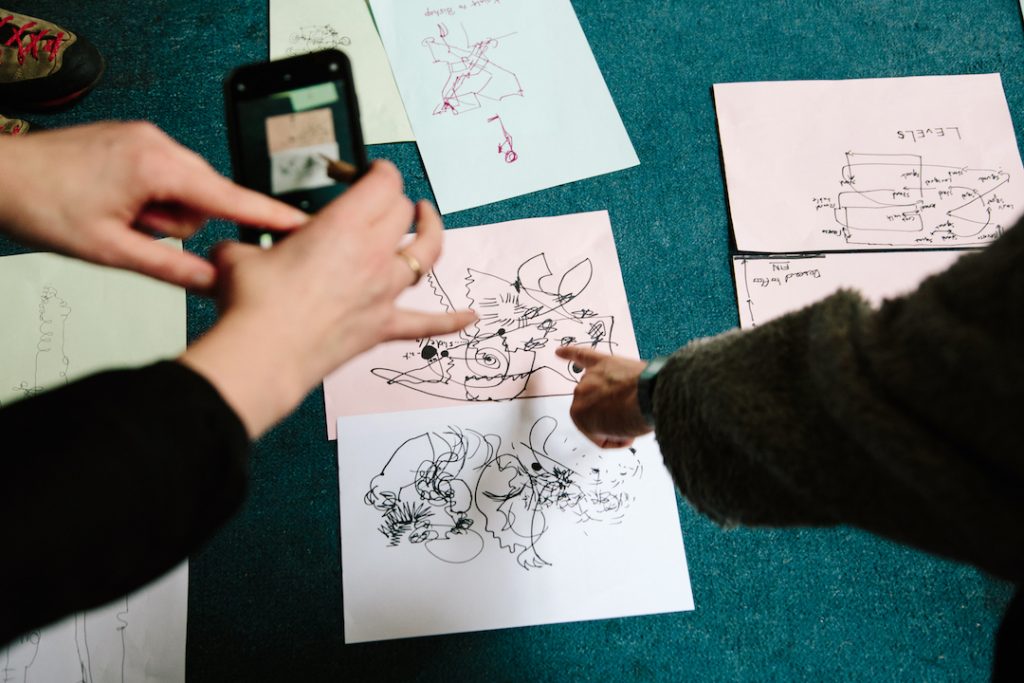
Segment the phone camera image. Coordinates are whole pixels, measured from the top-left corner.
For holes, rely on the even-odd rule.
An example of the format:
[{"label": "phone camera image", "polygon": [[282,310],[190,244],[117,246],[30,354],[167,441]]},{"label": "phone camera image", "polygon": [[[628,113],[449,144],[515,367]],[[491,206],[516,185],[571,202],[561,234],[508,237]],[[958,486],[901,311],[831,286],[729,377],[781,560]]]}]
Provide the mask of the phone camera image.
[{"label": "phone camera image", "polygon": [[240,102],[238,106],[242,166],[247,185],[308,211],[316,211],[343,191],[357,178],[359,165],[352,141],[349,114],[337,83],[329,81]]},{"label": "phone camera image", "polygon": [[[246,187],[269,195],[312,214],[318,211],[342,193],[366,171],[368,163],[359,120],[359,111],[350,63],[344,51],[329,49],[274,61],[243,65],[232,71],[224,81],[224,90],[230,148],[235,180]],[[239,226],[242,241],[268,246],[289,234],[253,227]]]}]

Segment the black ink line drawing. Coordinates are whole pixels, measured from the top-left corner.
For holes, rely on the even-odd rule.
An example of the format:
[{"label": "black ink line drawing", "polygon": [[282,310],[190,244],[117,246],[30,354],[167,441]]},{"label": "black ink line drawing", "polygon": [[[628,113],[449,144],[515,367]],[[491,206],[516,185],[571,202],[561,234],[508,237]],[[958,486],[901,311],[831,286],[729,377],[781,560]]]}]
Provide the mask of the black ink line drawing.
[{"label": "black ink line drawing", "polygon": [[634,499],[630,484],[644,475],[635,450],[609,451],[573,445],[566,436],[557,436],[558,420],[547,415],[534,421],[526,441],[503,440],[501,435],[450,425],[443,431],[422,433],[403,441],[390,457],[381,472],[371,480],[363,502],[381,512],[380,533],[386,538],[385,546],[422,545],[435,559],[455,565],[472,561],[485,551],[485,534],[503,550],[515,555],[517,564],[526,570],[551,566],[538,545],[552,524],[620,524]]},{"label": "black ink line drawing", "polygon": [[[755,293],[759,290],[785,286],[792,282],[798,282],[802,280],[816,280],[822,277],[821,269],[817,267],[810,267],[810,263],[821,265],[821,256],[814,254],[804,254],[789,256],[772,256],[753,259],[745,257],[739,259],[740,269],[737,284],[738,291],[742,280],[741,305],[746,307],[751,327],[757,327]],[[752,261],[758,264],[767,264],[767,272],[762,268],[755,269],[758,274],[752,275],[750,265]]]},{"label": "black ink line drawing", "polygon": [[37,630],[23,635],[17,638],[0,651],[0,683],[26,683],[29,679],[29,672],[38,654],[41,633]]},{"label": "black ink line drawing", "polygon": [[339,32],[337,28],[329,24],[302,26],[290,35],[287,42],[286,56],[294,56],[326,49],[346,47],[351,45],[351,38]]},{"label": "black ink line drawing", "polygon": [[481,99],[500,101],[513,96],[524,96],[524,91],[516,73],[492,61],[488,54],[499,46],[501,41],[516,33],[510,33],[494,38],[490,37],[475,42],[471,41],[464,25],[465,47],[455,46],[448,42],[449,29],[443,23],[438,25],[438,37],[428,37],[420,43],[429,50],[433,63],[446,65],[447,77],[441,91],[441,101],[433,110],[434,116],[449,113],[455,115],[478,109],[482,106]]},{"label": "black ink line drawing", "polygon": [[511,136],[506,129],[502,121],[500,116],[497,114],[487,119],[488,124],[495,121],[499,123],[503,137],[503,142],[499,143],[497,150],[499,154],[503,155],[505,162],[511,164],[518,160],[518,156],[513,147],[513,141]]},{"label": "black ink line drawing", "polygon": [[[510,400],[523,396],[571,395],[582,373],[581,369],[556,357],[553,349],[558,346],[586,346],[613,354],[614,316],[604,315],[576,302],[591,284],[594,267],[589,259],[582,260],[557,277],[551,271],[545,253],[539,253],[522,262],[513,277],[507,278],[469,268],[464,281],[468,307],[476,311],[481,319],[453,340],[419,339],[417,351],[406,351],[401,360],[409,365],[404,369],[379,367],[371,369],[372,374],[388,383],[437,397],[469,402]],[[444,311],[459,310],[432,270],[427,276],[428,283]],[[533,385],[543,382],[543,393]]]},{"label": "black ink line drawing", "polygon": [[825,232],[839,235],[846,243],[882,246],[925,246],[939,244],[969,245],[989,242],[999,237],[1006,228],[999,221],[999,214],[1013,214],[1014,207],[995,191],[1010,182],[1010,175],[1000,169],[978,169],[970,167],[925,163],[923,156],[908,154],[867,154],[847,152],[840,183],[846,190],[840,192],[837,198],[815,198],[816,210],[830,209],[840,229]]}]

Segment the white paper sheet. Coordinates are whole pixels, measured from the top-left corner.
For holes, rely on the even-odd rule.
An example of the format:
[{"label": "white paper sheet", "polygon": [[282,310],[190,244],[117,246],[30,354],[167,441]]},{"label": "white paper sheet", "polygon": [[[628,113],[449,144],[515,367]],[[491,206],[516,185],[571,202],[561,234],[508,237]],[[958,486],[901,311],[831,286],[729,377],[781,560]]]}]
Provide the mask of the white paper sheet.
[{"label": "white paper sheet", "polygon": [[[135,274],[95,266],[52,254],[30,254],[0,258],[0,404],[7,404],[104,369],[145,364],[177,355],[186,347],[185,291]],[[43,683],[69,681],[174,683],[184,681],[188,572],[185,563],[159,581],[105,607],[70,617],[61,623],[28,634],[6,646],[0,642],[0,681]],[[180,241],[167,240],[169,248],[180,249]],[[54,416],[54,427],[59,429],[60,417]]]},{"label": "white paper sheet", "polygon": [[105,607],[77,614],[42,630],[30,632],[6,646],[0,645],[0,681],[7,683],[65,683],[70,681],[93,683],[179,683],[185,680],[186,619],[188,568],[187,562],[154,583]]},{"label": "white paper sheet", "polygon": [[737,292],[737,300],[741,328],[750,328],[823,299],[842,288],[858,290],[874,306],[886,299],[909,293],[928,277],[945,270],[967,251],[918,251],[913,252],[843,253],[812,256],[783,255],[751,258],[744,256],[733,256],[733,266]]},{"label": "white paper sheet", "polygon": [[633,166],[638,160],[569,0],[480,0],[472,3],[428,2],[421,0],[370,0],[441,213],[449,213]]},{"label": "white paper sheet", "polygon": [[413,135],[385,53],[365,0],[270,0],[270,59],[277,59],[330,48],[340,49],[350,58],[358,98],[363,135],[366,144],[412,141]]},{"label": "white paper sheet", "polygon": [[581,372],[572,364],[553,355],[560,345],[585,345],[609,353],[637,358],[638,352],[608,213],[604,211],[540,218],[446,231],[443,254],[431,272],[399,298],[400,307],[434,313],[469,308],[478,312],[480,321],[461,333],[442,337],[382,344],[356,358],[324,380],[329,437],[333,439],[338,416],[508,401],[531,396],[572,395]]},{"label": "white paper sheet", "polygon": [[637,440],[635,450],[601,451],[575,430],[568,415],[570,398],[556,397],[487,405],[343,418],[338,423],[345,638],[347,643],[539,624],[690,610],[693,604],[673,485],[652,436]]},{"label": "white paper sheet", "polygon": [[743,251],[778,253],[856,249],[977,246],[994,241],[1024,210],[1024,172],[999,74],[851,80],[715,84],[714,90],[732,221],[738,248]]}]

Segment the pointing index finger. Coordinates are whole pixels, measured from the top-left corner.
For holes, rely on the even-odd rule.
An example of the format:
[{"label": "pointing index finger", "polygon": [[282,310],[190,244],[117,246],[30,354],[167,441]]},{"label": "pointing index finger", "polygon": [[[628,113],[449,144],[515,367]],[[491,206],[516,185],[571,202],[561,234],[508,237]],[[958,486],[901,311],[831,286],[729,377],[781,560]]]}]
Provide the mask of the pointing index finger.
[{"label": "pointing index finger", "polygon": [[610,356],[583,346],[564,346],[556,349],[556,355],[564,359],[572,361],[584,369],[588,369]]}]

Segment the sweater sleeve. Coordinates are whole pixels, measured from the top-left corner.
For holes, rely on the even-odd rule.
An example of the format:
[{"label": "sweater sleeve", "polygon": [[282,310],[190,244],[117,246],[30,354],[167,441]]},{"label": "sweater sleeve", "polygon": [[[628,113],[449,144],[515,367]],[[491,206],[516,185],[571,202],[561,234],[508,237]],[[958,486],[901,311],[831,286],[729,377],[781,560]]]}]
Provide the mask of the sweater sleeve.
[{"label": "sweater sleeve", "polygon": [[680,348],[662,371],[654,397],[657,438],[678,486],[697,508],[724,525],[854,525],[925,550],[972,563],[996,575],[1018,581],[1024,578],[1024,453],[1020,428],[1024,398],[1024,223],[983,251],[962,257],[949,270],[925,281],[916,292],[873,309],[856,293],[844,290],[818,303],[746,332],[733,331]]},{"label": "sweater sleeve", "polygon": [[4,555],[0,568],[0,645],[19,634],[73,612],[102,604],[136,589],[174,567],[209,538],[240,505],[246,489],[248,438],[238,417],[205,378],[177,362],[162,362],[142,369],[104,372],[0,409],[2,484],[0,510]]}]

